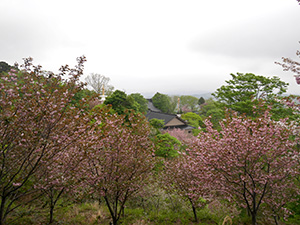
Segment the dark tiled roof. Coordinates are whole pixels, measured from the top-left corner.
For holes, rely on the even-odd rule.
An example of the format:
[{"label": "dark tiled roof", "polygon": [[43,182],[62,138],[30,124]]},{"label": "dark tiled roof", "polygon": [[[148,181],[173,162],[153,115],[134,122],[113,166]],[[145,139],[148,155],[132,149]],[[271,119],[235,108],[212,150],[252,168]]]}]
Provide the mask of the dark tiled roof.
[{"label": "dark tiled roof", "polygon": [[187,130],[196,128],[194,127],[190,126],[182,119],[174,114],[169,114],[161,112],[161,110],[157,109],[153,104],[151,99],[148,99],[148,111],[146,115],[146,117],[148,120],[155,119],[153,118],[163,120],[165,125],[173,119],[175,118],[182,122],[185,125],[169,126],[163,128],[165,129],[170,129],[177,128]]},{"label": "dark tiled roof", "polygon": [[161,110],[160,110],[154,106],[151,99],[147,99],[148,101],[148,110],[155,112],[161,112]]},{"label": "dark tiled roof", "polygon": [[195,127],[188,125],[180,125],[178,126],[169,126],[162,128],[166,130],[166,129],[170,129],[170,130],[174,129],[189,130],[195,129]]},{"label": "dark tiled roof", "polygon": [[157,119],[164,120],[165,125],[166,124],[174,118],[177,116],[173,114],[168,114],[160,112],[148,111],[148,113],[146,115],[147,119],[150,120],[154,118]]},{"label": "dark tiled roof", "polygon": [[189,126],[186,121],[185,121],[176,115],[174,114],[169,114],[160,112],[156,112],[148,111],[147,115],[146,113],[146,117],[149,121],[150,120],[154,118],[162,120],[164,120],[165,125],[173,119],[175,118],[183,123],[184,125],[171,126],[173,127],[177,127],[183,129],[182,127],[187,127]]}]

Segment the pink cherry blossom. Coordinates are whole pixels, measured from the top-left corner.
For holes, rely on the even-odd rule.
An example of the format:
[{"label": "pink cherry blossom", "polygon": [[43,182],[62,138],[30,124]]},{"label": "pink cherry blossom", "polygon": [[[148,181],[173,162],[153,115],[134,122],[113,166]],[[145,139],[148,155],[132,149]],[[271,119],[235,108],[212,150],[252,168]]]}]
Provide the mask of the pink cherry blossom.
[{"label": "pink cherry blossom", "polygon": [[297,187],[294,182],[294,177],[299,176],[299,161],[300,157],[299,152],[296,147],[298,141],[297,128],[286,120],[276,121],[272,120],[268,111],[263,115],[256,119],[252,119],[234,114],[233,117],[227,117],[221,124],[221,131],[214,130],[210,122],[206,121],[207,131],[199,134],[198,141],[196,141],[188,152],[197,156],[198,165],[208,169],[206,180],[211,186],[212,190],[226,198],[235,200],[241,207],[245,207],[250,213],[252,217],[252,223],[257,225],[257,215],[259,211],[263,211],[270,217],[274,218],[274,214],[279,215],[284,212],[284,207],[286,203],[295,200],[299,192]]}]

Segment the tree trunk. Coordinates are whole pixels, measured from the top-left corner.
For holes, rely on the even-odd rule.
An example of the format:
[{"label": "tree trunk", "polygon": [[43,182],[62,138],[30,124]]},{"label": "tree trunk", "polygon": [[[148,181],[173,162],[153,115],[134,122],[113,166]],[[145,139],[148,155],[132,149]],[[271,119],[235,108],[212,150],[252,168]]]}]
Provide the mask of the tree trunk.
[{"label": "tree trunk", "polygon": [[118,220],[114,215],[113,220],[113,225],[117,225],[118,221]]},{"label": "tree trunk", "polygon": [[275,224],[278,225],[278,222],[276,214],[274,217]]},{"label": "tree trunk", "polygon": [[197,214],[196,209],[193,205],[192,207],[194,216],[195,222],[198,222]]},{"label": "tree trunk", "polygon": [[5,217],[6,219],[5,213],[5,209],[6,197],[4,196],[5,197],[1,197],[0,213],[0,225],[6,224],[5,223]]},{"label": "tree trunk", "polygon": [[54,209],[56,204],[58,200],[61,196],[64,191],[64,187],[63,189],[59,191],[58,195],[57,195],[55,199],[55,190],[52,190],[51,188],[49,196],[50,200],[50,209],[49,214],[50,212],[49,219],[49,224],[52,224],[54,221]]},{"label": "tree trunk", "polygon": [[55,205],[51,204],[50,209],[50,213],[49,224],[52,224],[53,222],[53,216],[54,210],[54,206]]},{"label": "tree trunk", "polygon": [[142,198],[142,207],[144,211],[145,212],[146,212],[145,203],[144,202],[144,198]]},{"label": "tree trunk", "polygon": [[193,202],[189,197],[189,200],[191,204],[194,216],[195,222],[199,222],[198,221],[197,215],[196,208],[193,203]]},{"label": "tree trunk", "polygon": [[118,221],[117,214],[115,216],[114,211],[113,209],[112,209],[108,199],[105,195],[104,197],[105,201],[111,215],[113,221],[113,225],[116,225]]},{"label": "tree trunk", "polygon": [[252,225],[257,225],[256,220],[256,212],[252,212]]},{"label": "tree trunk", "polygon": [[124,219],[125,215],[125,207],[123,205],[121,209],[120,208],[121,212],[121,215]]}]

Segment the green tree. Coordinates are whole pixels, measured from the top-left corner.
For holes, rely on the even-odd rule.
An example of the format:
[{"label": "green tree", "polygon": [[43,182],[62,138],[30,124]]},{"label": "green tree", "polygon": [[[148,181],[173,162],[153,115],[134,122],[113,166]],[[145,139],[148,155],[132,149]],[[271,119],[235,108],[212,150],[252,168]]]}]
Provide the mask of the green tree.
[{"label": "green tree", "polygon": [[82,102],[81,104],[82,99],[86,99],[87,100],[87,104],[86,102],[85,106],[86,109],[89,108],[89,102],[92,98],[94,101],[95,97],[96,96],[97,96],[96,92],[90,90],[86,88],[82,88],[82,89],[75,93],[75,95],[73,97],[72,102],[75,106],[79,106],[82,107]]},{"label": "green tree", "polygon": [[277,107],[284,107],[278,103],[278,98],[281,98],[283,93],[285,93],[287,90],[288,83],[283,82],[277,77],[273,77],[271,78],[263,76],[250,73],[243,74],[238,72],[237,75],[231,73],[232,79],[225,82],[228,84],[224,85],[217,89],[213,96],[215,96],[220,104],[225,107],[241,113],[245,113],[246,115],[253,116],[253,107],[257,106],[261,100],[265,101],[267,105],[275,105]]},{"label": "green tree", "polygon": [[149,121],[149,122],[152,127],[156,129],[162,129],[164,126],[164,120],[154,118]]},{"label": "green tree", "polygon": [[164,125],[164,120],[159,119],[155,118],[149,120],[151,132],[151,135],[154,136],[158,134],[161,134],[161,130],[163,129]]},{"label": "green tree", "polygon": [[160,134],[162,133],[158,134],[154,137],[153,141],[155,145],[155,155],[158,156],[166,158],[171,158],[175,157],[179,155],[178,151],[181,149],[182,145],[180,141],[168,133]]},{"label": "green tree", "polygon": [[205,103],[205,99],[202,97],[200,97],[198,101],[198,105],[201,105]]},{"label": "green tree", "polygon": [[139,93],[133,93],[128,96],[131,96],[138,104],[138,111],[142,113],[146,113],[148,109],[148,103],[147,105],[148,101]]},{"label": "green tree", "polygon": [[183,95],[181,96],[180,97],[180,105],[183,106],[187,106],[192,111],[194,111],[198,105],[198,98],[194,96],[187,95]]},{"label": "green tree", "polygon": [[3,61],[1,61],[0,64],[0,73],[5,72],[9,72],[12,67],[13,66],[11,66],[7,63]]},{"label": "green tree", "polygon": [[124,114],[126,109],[131,109],[137,111],[138,111],[138,104],[134,99],[133,97],[129,96],[127,96],[125,92],[119,90],[115,90],[110,96],[108,96],[104,102],[104,104],[108,105],[108,104],[112,106],[112,109],[116,111],[119,115]]},{"label": "green tree", "polygon": [[173,113],[176,106],[173,106],[175,105],[171,103],[171,100],[169,96],[161,93],[157,92],[152,98],[153,105],[157,108],[161,110],[162,112],[167,113]]},{"label": "green tree", "polygon": [[202,106],[199,112],[199,114],[203,120],[209,118],[213,125],[215,129],[221,128],[220,127],[219,122],[223,119],[225,118],[225,112],[224,110],[213,98],[209,98]]},{"label": "green tree", "polygon": [[180,113],[180,106],[178,109],[178,103],[180,103],[180,96],[174,95],[170,96],[169,96],[171,104],[171,108],[175,110],[172,110],[176,113]]},{"label": "green tree", "polygon": [[151,131],[150,135],[153,137],[159,134],[161,134],[161,130],[162,130],[165,124],[164,120],[161,120],[159,119],[154,118],[150,120],[149,121]]},{"label": "green tree", "polygon": [[187,121],[189,125],[194,126],[192,127],[198,128],[199,126],[203,127],[204,124],[203,123],[201,116],[200,116],[197,114],[192,112],[188,112],[186,113],[181,115],[181,118]]}]

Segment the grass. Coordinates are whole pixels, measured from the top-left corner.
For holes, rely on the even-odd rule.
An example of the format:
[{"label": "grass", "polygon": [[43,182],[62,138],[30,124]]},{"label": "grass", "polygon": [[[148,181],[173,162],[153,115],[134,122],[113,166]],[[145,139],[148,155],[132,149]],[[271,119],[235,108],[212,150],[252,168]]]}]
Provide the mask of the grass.
[{"label": "grass", "polygon": [[[220,225],[251,224],[251,219],[244,210],[239,210],[234,206],[226,202],[212,202],[210,205],[198,210],[197,213],[199,221],[195,223],[192,211],[188,203],[184,201],[177,196],[160,193],[160,195],[147,199],[135,198],[130,200],[126,206],[124,211],[124,215],[120,220],[120,224],[127,225],[168,225],[172,224],[177,225]],[[58,204],[54,214],[55,221],[54,225],[84,225],[109,224],[111,220],[109,212],[107,208],[104,204],[99,205],[99,201],[91,202],[76,202],[70,203],[70,199],[62,199]],[[40,224],[47,224],[48,220],[48,208],[40,202],[18,208],[8,219],[7,224],[15,225]],[[300,224],[299,219],[299,215],[295,215],[286,222],[280,224]],[[269,223],[260,223],[264,225]],[[223,220],[227,220],[226,224]]]},{"label": "grass", "polygon": [[[62,204],[56,208],[54,216],[56,222],[53,224],[62,225],[84,225],[105,224],[109,224],[111,220],[109,212],[104,204],[99,206],[98,202],[86,203]],[[202,222],[196,223],[193,222],[193,217],[192,212],[185,210],[179,210],[173,211],[169,208],[152,211],[147,209],[146,211],[141,207],[132,208],[128,206],[125,210],[125,216],[120,219],[120,224],[129,225],[159,224],[161,225],[176,224],[217,224],[208,219],[204,219],[209,223]],[[29,207],[20,207],[10,216],[7,222],[12,225],[43,224],[47,224],[48,218],[48,213],[47,208],[43,208],[38,206],[33,206]]]},{"label": "grass", "polygon": [[[104,206],[99,206],[96,202],[94,203],[67,204],[58,205],[54,213],[54,224],[67,225],[72,224],[76,225],[103,224],[108,224],[111,218],[107,214],[106,210]],[[38,206],[31,206],[30,210],[25,207],[21,207],[16,210],[8,219],[7,223],[13,225],[38,224],[48,224],[48,209]],[[102,221],[104,223],[99,223]]]}]

